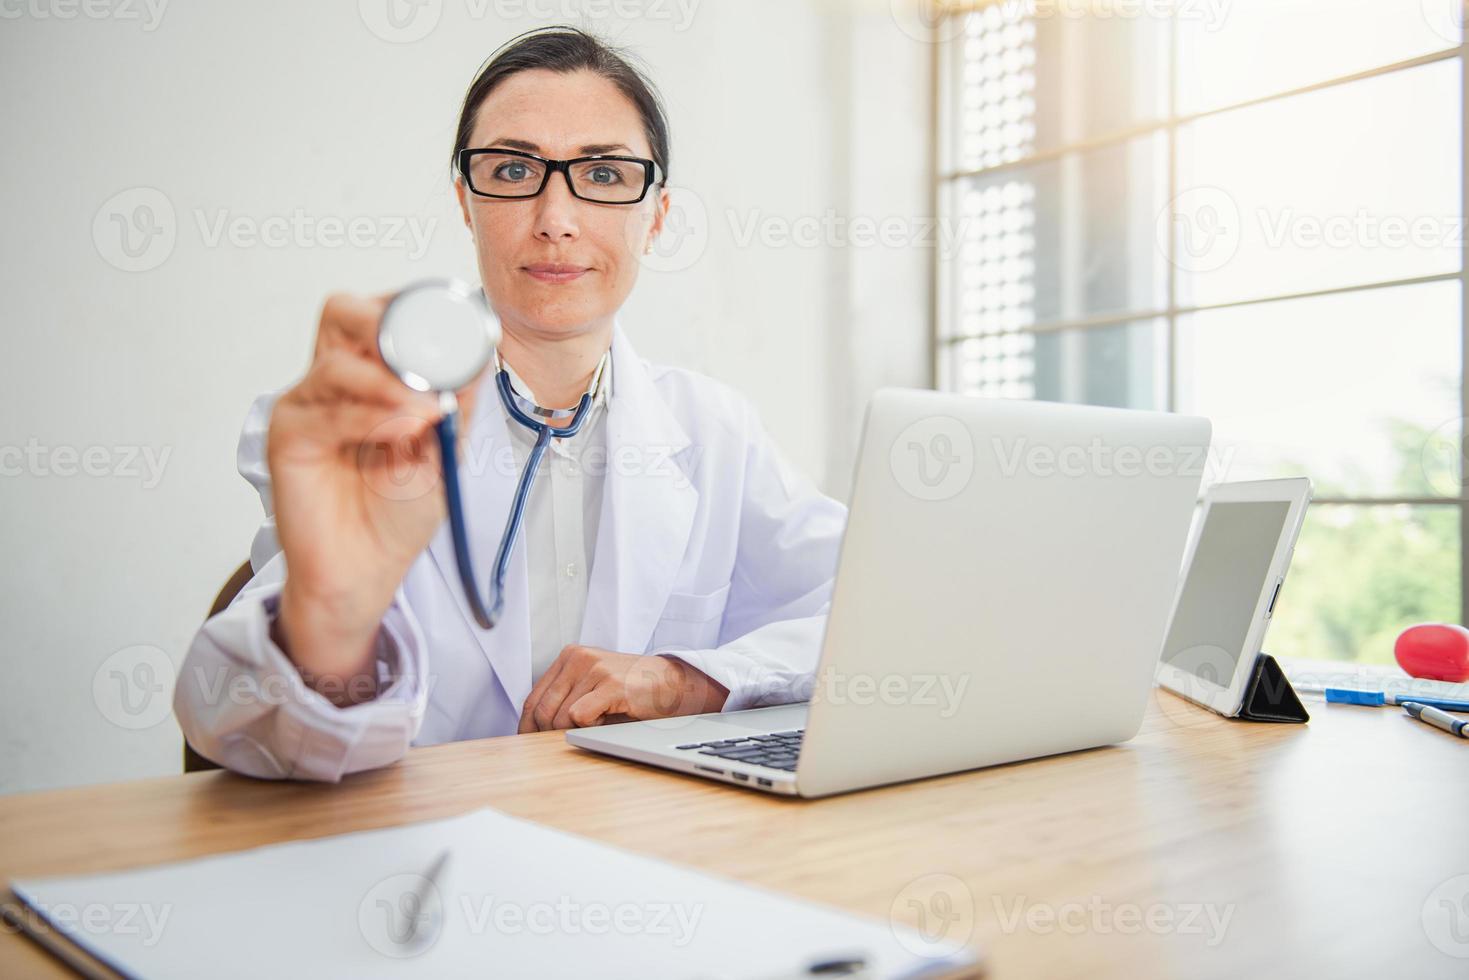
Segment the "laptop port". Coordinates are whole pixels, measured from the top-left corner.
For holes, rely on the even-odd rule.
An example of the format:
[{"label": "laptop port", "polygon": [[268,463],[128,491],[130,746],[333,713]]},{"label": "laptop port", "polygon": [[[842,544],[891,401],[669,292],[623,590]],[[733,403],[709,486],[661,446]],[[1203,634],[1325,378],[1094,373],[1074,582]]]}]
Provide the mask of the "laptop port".
[{"label": "laptop port", "polygon": [[731,772],[731,774],[736,780],[741,781],[748,781],[750,777],[746,774],[738,772]]},{"label": "laptop port", "polygon": [[774,783],[770,779],[762,777],[757,777],[757,784],[766,787],[772,787]]},{"label": "laptop port", "polygon": [[711,773],[723,775],[725,770],[696,764],[695,769]]}]

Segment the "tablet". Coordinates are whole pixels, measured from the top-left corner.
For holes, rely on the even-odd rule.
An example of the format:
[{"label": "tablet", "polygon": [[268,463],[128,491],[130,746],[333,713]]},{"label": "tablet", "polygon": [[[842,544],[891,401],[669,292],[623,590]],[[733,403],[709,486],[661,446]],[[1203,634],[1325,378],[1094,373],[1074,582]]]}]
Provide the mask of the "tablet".
[{"label": "tablet", "polygon": [[1239,713],[1247,684],[1282,587],[1312,490],[1308,478],[1218,484],[1207,493],[1183,565],[1183,572],[1155,678],[1162,687],[1231,718]]}]

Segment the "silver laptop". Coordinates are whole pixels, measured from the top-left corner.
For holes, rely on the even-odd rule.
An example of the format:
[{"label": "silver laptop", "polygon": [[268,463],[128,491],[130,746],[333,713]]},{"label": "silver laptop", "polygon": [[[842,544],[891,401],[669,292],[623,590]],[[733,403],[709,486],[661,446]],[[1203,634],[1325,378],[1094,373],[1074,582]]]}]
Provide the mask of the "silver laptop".
[{"label": "silver laptop", "polygon": [[567,741],[589,750],[777,794],[814,797],[1122,742],[1137,734],[1150,693],[1212,432],[1206,419],[1127,410],[966,397],[923,391],[883,390],[869,403],[829,617],[808,703],[570,730]]}]

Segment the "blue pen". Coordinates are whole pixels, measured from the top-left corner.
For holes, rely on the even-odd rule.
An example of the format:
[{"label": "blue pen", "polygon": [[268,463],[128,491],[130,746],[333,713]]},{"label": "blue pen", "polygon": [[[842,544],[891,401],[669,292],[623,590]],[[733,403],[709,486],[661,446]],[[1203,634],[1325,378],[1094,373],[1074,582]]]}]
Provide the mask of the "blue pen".
[{"label": "blue pen", "polygon": [[1412,701],[1406,701],[1402,705],[1407,713],[1416,719],[1457,736],[1469,739],[1469,721],[1456,718],[1430,705]]},{"label": "blue pen", "polygon": [[1367,691],[1332,688],[1325,688],[1321,691],[1328,703],[1339,703],[1371,706],[1402,705],[1410,702],[1449,711],[1469,711],[1469,701],[1426,697],[1403,694],[1393,694],[1376,691]]}]

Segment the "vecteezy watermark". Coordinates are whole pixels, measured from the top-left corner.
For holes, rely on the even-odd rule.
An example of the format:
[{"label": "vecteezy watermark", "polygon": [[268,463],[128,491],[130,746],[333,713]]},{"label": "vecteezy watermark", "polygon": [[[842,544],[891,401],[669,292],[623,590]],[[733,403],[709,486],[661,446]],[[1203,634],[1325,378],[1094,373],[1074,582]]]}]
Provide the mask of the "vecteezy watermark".
[{"label": "vecteezy watermark", "polygon": [[136,731],[154,727],[169,716],[171,708],[171,680],[174,668],[167,654],[157,646],[135,645],[117,651],[106,658],[93,673],[92,688],[94,704],[105,719],[120,728]]},{"label": "vecteezy watermark", "polygon": [[68,21],[79,19],[98,21],[107,20],[138,23],[144,32],[156,31],[161,22],[170,0],[0,0],[0,20],[30,19]]},{"label": "vecteezy watermark", "polygon": [[[37,902],[34,907],[36,915],[31,917],[28,927],[43,930],[53,929],[69,937],[80,934],[91,936],[138,936],[143,947],[152,947],[160,941],[174,907],[171,903],[89,903],[85,904]],[[11,933],[19,931],[19,927],[4,919],[0,924],[0,932]]]},{"label": "vecteezy watermark", "polygon": [[1097,436],[1085,444],[1056,445],[1031,443],[1028,437],[1009,439],[996,436],[990,441],[1000,477],[1011,478],[1021,473],[1040,478],[1118,477],[1128,479],[1143,477],[1195,477],[1211,482],[1222,482],[1227,475],[1236,447],[1217,448],[1211,445],[1114,445]]},{"label": "vecteezy watermark", "polygon": [[1438,427],[1426,438],[1421,454],[1421,467],[1432,492],[1448,497],[1460,496],[1469,456],[1469,420],[1460,418],[1448,421]]},{"label": "vecteezy watermark", "polygon": [[1089,934],[1111,934],[1134,935],[1146,932],[1156,935],[1202,936],[1205,946],[1212,948],[1222,942],[1236,909],[1235,903],[1112,903],[1095,894],[1086,900],[1053,904],[1028,901],[1024,895],[1007,902],[996,896],[991,899],[1001,932],[1012,934],[1023,931],[1038,935],[1050,935],[1057,932],[1069,935]]},{"label": "vecteezy watermark", "polygon": [[370,889],[359,903],[358,912],[359,931],[370,947],[382,955],[393,958],[407,958],[420,955],[428,950],[437,942],[445,927],[445,904],[436,883],[420,873],[404,873],[385,878]]},{"label": "vecteezy watermark", "polygon": [[681,949],[693,941],[704,912],[702,903],[648,901],[584,902],[567,895],[551,896],[538,900],[512,899],[480,894],[461,894],[447,900],[438,885],[419,873],[396,874],[379,882],[364,896],[358,907],[358,927],[371,949],[393,958],[417,957],[432,947],[446,930],[478,937],[482,935],[552,937],[585,936],[651,936],[664,941],[672,949]]},{"label": "vecteezy watermark", "polygon": [[[701,0],[462,0],[465,15],[475,23],[491,18],[500,22],[512,22],[524,19],[584,23],[604,20],[661,22],[671,24],[674,32],[683,32],[691,27]],[[411,43],[424,39],[438,27],[444,11],[444,0],[358,0],[359,18],[374,36],[391,43]]]},{"label": "vecteezy watermark", "polygon": [[973,441],[969,428],[960,420],[946,416],[930,416],[909,424],[894,440],[890,448],[889,463],[896,482],[905,491],[917,499],[928,501],[942,501],[955,497],[967,487],[973,475],[976,460]]},{"label": "vecteezy watermark", "polygon": [[1265,249],[1277,250],[1289,247],[1299,250],[1328,249],[1344,250],[1463,249],[1466,235],[1466,219],[1461,215],[1383,215],[1361,207],[1349,213],[1329,214],[1304,213],[1292,208],[1260,208],[1243,213],[1234,197],[1220,187],[1203,185],[1183,191],[1159,212],[1155,226],[1157,245],[1161,253],[1183,271],[1199,274],[1218,271],[1235,258],[1249,230]]},{"label": "vecteezy watermark", "polygon": [[889,914],[890,927],[901,945],[915,955],[932,958],[944,958],[952,956],[968,944],[975,928],[975,903],[973,894],[965,882],[952,874],[932,873],[912,880],[900,890],[891,904]]},{"label": "vecteezy watermark", "polygon": [[568,936],[575,935],[648,935],[666,938],[669,946],[680,949],[693,940],[704,910],[701,903],[657,902],[582,902],[565,895],[542,901],[505,900],[489,896],[462,895],[458,898],[460,911],[471,934],[496,933],[502,935]]},{"label": "vecteezy watermark", "polygon": [[157,268],[172,254],[177,238],[177,224],[173,204],[164,193],[152,187],[135,187],[118,192],[102,204],[94,215],[92,233],[94,243],[100,256],[113,267],[126,272],[142,272]]},{"label": "vecteezy watermark", "polygon": [[235,248],[250,248],[258,245],[276,249],[290,247],[336,249],[348,246],[359,249],[404,250],[410,260],[417,261],[426,254],[437,223],[437,218],[424,219],[416,215],[359,215],[347,218],[331,215],[316,217],[297,207],[288,215],[273,215],[262,218],[254,215],[232,214],[229,209],[194,209],[193,214],[205,247],[215,248],[226,241]]},{"label": "vecteezy watermark", "polygon": [[937,717],[947,719],[957,713],[968,686],[971,676],[927,673],[850,674],[833,670],[822,670],[817,675],[802,680],[795,685],[796,700],[834,704],[866,706],[875,704],[935,708]]},{"label": "vecteezy watermark", "polygon": [[[404,416],[385,420],[364,440],[358,455],[358,468],[369,488],[384,499],[405,501],[440,492],[440,471],[435,457],[426,456],[421,444],[433,435],[413,435],[422,424],[418,419]],[[581,474],[600,478],[615,477],[662,482],[680,491],[691,487],[703,460],[705,448],[697,445],[678,447],[668,444],[639,444],[623,442],[614,447],[589,445],[566,457],[553,450],[542,463],[543,468],[569,478]],[[477,439],[472,435],[460,448],[458,470],[462,480],[475,480],[491,473],[508,480],[518,479],[524,465],[523,450],[517,450],[508,439]]]},{"label": "vecteezy watermark", "polygon": [[996,0],[979,10],[969,10],[957,0],[890,0],[891,17],[905,35],[924,43],[939,44],[954,40],[964,31],[965,14],[986,17],[985,26],[992,29],[1026,21],[1069,20],[1073,21],[1154,20],[1199,23],[1211,34],[1223,27],[1234,0]]},{"label": "vecteezy watermark", "polygon": [[1440,951],[1452,957],[1469,959],[1469,874],[1461,874],[1447,879],[1434,888],[1425,899],[1421,912],[1423,928],[1431,944]]},{"label": "vecteezy watermark", "polygon": [[[203,247],[331,249],[345,248],[405,251],[414,262],[426,255],[439,219],[410,215],[313,215],[298,207],[288,214],[260,216],[235,212],[228,208],[192,208],[191,217]],[[111,266],[126,272],[145,272],[161,266],[173,253],[179,236],[179,223],[173,202],[162,191],[151,187],[133,187],[113,195],[102,204],[94,216],[92,230],[94,244],[100,256]]]},{"label": "vecteezy watermark", "polygon": [[1425,21],[1435,33],[1451,44],[1456,45],[1463,43],[1466,30],[1469,25],[1469,0],[1420,0],[1421,9]]},{"label": "vecteezy watermark", "polygon": [[819,248],[830,249],[882,247],[892,249],[912,248],[937,249],[941,258],[952,258],[970,231],[980,224],[976,217],[963,217],[956,221],[946,217],[887,215],[880,218],[868,215],[847,216],[831,208],[819,215],[790,216],[767,214],[757,208],[744,214],[731,208],[726,214],[733,241],[737,247],[746,248],[756,242],[767,248]]},{"label": "vecteezy watermark", "polygon": [[1226,266],[1237,254],[1241,240],[1241,216],[1235,199],[1222,189],[1214,186],[1199,186],[1180,193],[1159,212],[1155,225],[1156,243],[1161,253],[1183,271],[1195,273],[1213,272]]},{"label": "vecteezy watermark", "polygon": [[1212,644],[1198,644],[1184,649],[1164,651],[1162,663],[1173,670],[1168,673],[1174,682],[1174,689],[1158,688],[1156,698],[1161,714],[1176,728],[1188,728],[1212,724],[1212,716],[1197,705],[1229,689],[1233,681],[1238,654]]},{"label": "vecteezy watermark", "polygon": [[705,254],[710,238],[711,226],[707,209],[701,197],[690,189],[671,185],[668,189],[669,206],[658,234],[653,237],[651,229],[654,211],[640,207],[630,209],[624,233],[628,248],[638,256],[643,266],[657,272],[678,272],[692,267]]},{"label": "vecteezy watermark", "polygon": [[138,480],[143,489],[152,490],[160,484],[172,450],[169,446],[160,447],[129,445],[103,446],[45,445],[33,436],[23,445],[0,445],[0,477],[67,478],[81,477]]}]

